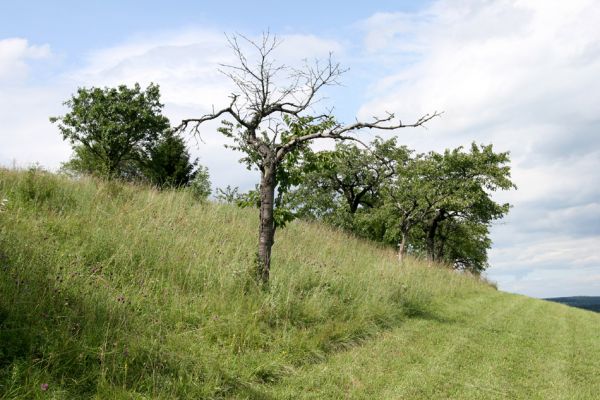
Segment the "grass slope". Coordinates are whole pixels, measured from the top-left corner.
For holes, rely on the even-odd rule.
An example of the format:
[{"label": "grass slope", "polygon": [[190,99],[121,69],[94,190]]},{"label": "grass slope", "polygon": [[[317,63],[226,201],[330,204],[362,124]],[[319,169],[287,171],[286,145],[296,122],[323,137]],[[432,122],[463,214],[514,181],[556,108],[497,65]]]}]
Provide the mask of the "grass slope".
[{"label": "grass slope", "polygon": [[297,222],[279,232],[274,250],[272,283],[267,291],[256,288],[251,277],[255,247],[257,218],[254,211],[213,204],[197,204],[186,192],[158,192],[147,188],[87,180],[76,182],[38,171],[20,172],[0,170],[0,197],[9,199],[0,214],[0,398],[109,399],[244,398],[593,398],[599,392],[600,350],[600,315],[555,304],[497,292],[474,279],[439,268],[428,268],[413,260],[400,268],[391,251],[319,225]]}]

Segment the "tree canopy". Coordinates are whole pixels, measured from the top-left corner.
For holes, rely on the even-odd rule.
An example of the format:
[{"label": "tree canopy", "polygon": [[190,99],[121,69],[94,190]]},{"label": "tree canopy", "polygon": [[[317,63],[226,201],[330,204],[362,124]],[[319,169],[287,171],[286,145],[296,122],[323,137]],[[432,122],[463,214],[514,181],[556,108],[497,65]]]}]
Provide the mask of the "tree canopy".
[{"label": "tree canopy", "polygon": [[144,91],[137,82],[132,88],[122,85],[112,88],[78,88],[77,93],[64,103],[70,110],[63,116],[50,118],[51,122],[57,123],[63,138],[71,143],[74,151],[72,158],[63,165],[65,169],[80,173],[92,174],[111,179],[142,180],[159,187],[174,187],[188,185],[196,175],[197,160],[191,160],[190,155],[182,138],[171,129],[169,121],[162,113],[163,104],[160,103],[160,92],[158,84],[150,84]]},{"label": "tree canopy", "polygon": [[122,84],[115,88],[78,88],[77,93],[64,103],[71,110],[63,116],[50,118],[51,122],[56,123],[64,139],[69,141],[75,148],[77,153],[85,162],[86,168],[92,163],[96,166],[95,173],[110,178],[127,176],[129,164],[140,161],[151,144],[157,140],[160,134],[169,128],[169,121],[163,114],[158,85],[151,84],[143,91],[137,82],[132,89]]},{"label": "tree canopy", "polygon": [[306,177],[291,192],[290,207],[301,216],[318,219],[352,231],[364,237],[398,245],[398,256],[401,261],[408,251],[426,255],[429,259],[450,263],[457,268],[478,272],[487,268],[487,251],[491,245],[488,228],[492,222],[503,217],[509,211],[509,204],[497,204],[490,195],[497,190],[507,190],[515,187],[510,178],[509,153],[495,153],[491,145],[472,145],[468,151],[461,147],[440,153],[433,152],[417,154],[404,146],[398,146],[395,138],[387,141],[376,139],[367,149],[353,144],[339,144],[334,151],[321,152],[309,157],[302,167]]}]

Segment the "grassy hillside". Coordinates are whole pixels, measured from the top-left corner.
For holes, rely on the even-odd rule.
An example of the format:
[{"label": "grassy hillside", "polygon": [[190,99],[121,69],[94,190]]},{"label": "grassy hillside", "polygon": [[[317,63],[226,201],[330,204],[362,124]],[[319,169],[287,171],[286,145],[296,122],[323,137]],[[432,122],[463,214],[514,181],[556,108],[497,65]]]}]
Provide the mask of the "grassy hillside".
[{"label": "grassy hillside", "polygon": [[283,398],[593,398],[600,390],[600,315],[556,304],[501,293],[471,278],[413,261],[400,268],[391,251],[319,225],[296,222],[278,233],[274,251],[272,281],[268,290],[259,290],[251,279],[258,221],[255,212],[222,205],[197,203],[185,192],[156,192],[147,188],[86,180],[75,182],[45,173],[0,170],[0,197],[9,199],[0,215],[0,398],[109,399],[236,398],[244,399]]}]

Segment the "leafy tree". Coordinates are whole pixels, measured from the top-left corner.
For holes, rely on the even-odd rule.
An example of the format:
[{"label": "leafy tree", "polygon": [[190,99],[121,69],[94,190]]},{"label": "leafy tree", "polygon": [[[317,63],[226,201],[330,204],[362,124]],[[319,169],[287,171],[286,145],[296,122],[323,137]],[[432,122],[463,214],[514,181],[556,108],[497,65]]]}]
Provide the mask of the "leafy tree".
[{"label": "leafy tree", "polygon": [[116,88],[79,88],[76,94],[64,103],[71,110],[63,116],[50,118],[50,122],[57,123],[63,138],[71,143],[75,152],[75,157],[71,162],[72,166],[86,172],[91,172],[108,178],[123,177],[127,178],[139,171],[139,164],[150,147],[169,126],[169,120],[161,114],[163,105],[159,101],[160,94],[158,85],[150,84],[143,92],[137,82],[132,89],[122,84]]},{"label": "leafy tree", "polygon": [[304,203],[305,212],[310,213],[313,208],[318,207],[319,199],[326,197],[342,205],[350,214],[354,214],[361,208],[373,208],[379,200],[379,192],[384,181],[393,174],[395,162],[402,158],[408,158],[410,151],[405,147],[397,147],[395,138],[385,141],[377,138],[368,146],[359,147],[355,144],[342,142],[337,144],[334,151],[323,151],[316,154],[302,167],[306,172],[297,191],[299,197]]},{"label": "leafy tree", "polygon": [[386,183],[382,189],[383,204],[377,211],[377,220],[382,221],[385,226],[384,240],[390,242],[396,242],[398,247],[398,258],[401,263],[408,249],[411,230],[426,218],[425,217],[431,212],[432,205],[427,204],[428,199],[426,193],[436,191],[430,176],[434,169],[430,162],[422,154],[407,160],[403,163],[397,163],[395,172]]},{"label": "leafy tree", "polygon": [[515,187],[510,178],[509,158],[508,153],[494,153],[491,145],[480,147],[473,143],[469,152],[464,152],[462,147],[452,150],[447,150],[442,154],[432,152],[416,156],[405,164],[398,164],[396,174],[385,188],[385,198],[380,217],[388,221],[387,239],[398,238],[398,256],[401,261],[406,252],[413,228],[420,227],[423,231],[424,248],[430,260],[436,260],[436,239],[444,240],[440,235],[440,228],[445,221],[453,220],[468,221],[472,233],[477,225],[488,226],[491,222],[504,216],[509,210],[509,204],[498,204],[491,199],[490,192],[500,189],[505,190]]},{"label": "leafy tree", "polygon": [[498,190],[508,190],[516,187],[510,179],[509,153],[494,153],[492,145],[478,146],[473,143],[469,152],[464,152],[462,147],[447,151],[442,155],[430,152],[430,157],[436,172],[432,178],[436,183],[436,191],[425,193],[427,204],[430,208],[429,219],[426,223],[427,235],[427,254],[432,261],[436,258],[435,243],[440,223],[449,219],[456,219],[467,220],[474,224],[487,225],[494,220],[502,218],[510,209],[509,203],[499,204],[491,199],[491,192]]},{"label": "leafy tree", "polygon": [[208,169],[204,166],[199,166],[194,175],[193,179],[189,183],[189,188],[194,197],[199,200],[202,201],[206,200],[211,194],[211,182],[210,182]]},{"label": "leafy tree", "polygon": [[437,234],[437,239],[435,243],[435,256],[437,260],[446,262],[452,265],[456,269],[478,274],[485,270],[489,266],[488,261],[487,252],[491,247],[491,240],[489,237],[489,228],[487,224],[476,222],[466,219],[449,219],[440,224]]},{"label": "leafy tree", "polygon": [[[164,131],[157,142],[151,144],[149,150],[142,163],[144,175],[151,183],[159,187],[176,187],[187,186],[191,182],[195,182],[194,177],[199,173],[206,176],[199,177],[199,181],[206,187],[205,181],[208,181],[207,171],[201,169],[193,171],[197,164],[197,159],[192,162],[188,151],[182,138],[171,131]],[[203,187],[201,192],[205,193],[207,189]],[[210,184],[208,184],[208,194],[210,194]]]},{"label": "leafy tree", "polygon": [[300,217],[318,219],[335,226],[350,230],[359,235],[371,239],[381,241],[384,233],[384,228],[380,221],[374,218],[373,211],[381,206],[381,188],[395,171],[395,163],[404,162],[410,157],[411,152],[404,146],[398,146],[395,138],[385,141],[377,137],[369,146],[342,142],[337,144],[335,150],[319,152],[307,158],[304,165],[298,166],[304,173],[299,185],[292,192],[289,200],[292,207]]},{"label": "leafy tree", "polygon": [[185,129],[192,126],[196,131],[202,123],[223,117],[230,117],[233,121],[223,121],[220,132],[234,141],[233,148],[246,154],[243,161],[259,170],[261,175],[258,191],[259,205],[259,238],[257,257],[258,279],[264,283],[268,282],[271,262],[271,251],[274,241],[277,218],[283,223],[291,217],[289,211],[283,210],[277,214],[275,190],[279,184],[284,191],[291,186],[287,179],[293,179],[292,175],[286,173],[284,164],[298,155],[299,151],[315,139],[327,138],[342,140],[351,139],[347,134],[363,128],[395,130],[400,128],[421,126],[438,114],[424,116],[412,124],[404,124],[400,121],[394,122],[394,114],[381,118],[375,118],[373,122],[357,122],[347,125],[339,124],[331,114],[312,116],[306,114],[315,102],[319,91],[329,85],[336,84],[343,71],[337,63],[332,62],[331,58],[325,63],[306,64],[303,69],[291,69],[274,63],[273,55],[278,43],[276,38],[266,33],[258,43],[241,37],[257,54],[252,60],[243,50],[236,36],[232,37],[229,42],[237,58],[237,65],[225,66],[225,73],[237,87],[228,106],[198,118],[184,119],[178,129]]}]

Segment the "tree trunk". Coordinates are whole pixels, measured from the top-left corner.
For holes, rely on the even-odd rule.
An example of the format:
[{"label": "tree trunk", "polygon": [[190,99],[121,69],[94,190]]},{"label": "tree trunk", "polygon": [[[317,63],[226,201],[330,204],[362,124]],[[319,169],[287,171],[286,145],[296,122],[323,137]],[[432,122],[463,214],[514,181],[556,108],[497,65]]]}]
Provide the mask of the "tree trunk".
[{"label": "tree trunk", "polygon": [[435,257],[435,234],[437,227],[437,223],[438,225],[437,219],[434,219],[431,224],[429,228],[426,240],[427,248],[428,259],[430,262],[434,261]]},{"label": "tree trunk", "polygon": [[432,220],[429,227],[426,240],[427,244],[428,259],[430,262],[435,261],[435,238],[437,231],[440,222],[446,219],[446,214],[444,209],[440,209],[436,215]]},{"label": "tree trunk", "polygon": [[437,241],[438,243],[438,247],[436,257],[437,260],[441,260],[444,258],[446,239],[448,238],[442,234],[440,234]]},{"label": "tree trunk", "polygon": [[402,264],[404,257],[406,253],[406,247],[407,233],[409,232],[401,231],[401,239],[399,243],[398,244],[398,257],[399,263],[401,263]]},{"label": "tree trunk", "polygon": [[264,167],[261,173],[260,196],[260,221],[259,232],[257,278],[264,284],[268,283],[270,270],[271,252],[274,241],[275,230],[274,215],[274,195],[276,183],[275,180],[275,173],[276,169],[274,166]]}]

